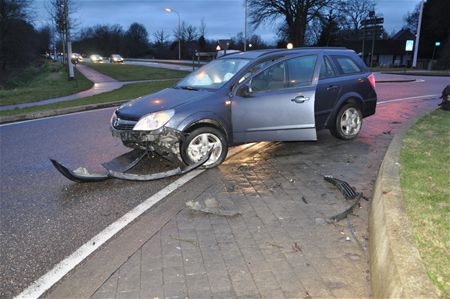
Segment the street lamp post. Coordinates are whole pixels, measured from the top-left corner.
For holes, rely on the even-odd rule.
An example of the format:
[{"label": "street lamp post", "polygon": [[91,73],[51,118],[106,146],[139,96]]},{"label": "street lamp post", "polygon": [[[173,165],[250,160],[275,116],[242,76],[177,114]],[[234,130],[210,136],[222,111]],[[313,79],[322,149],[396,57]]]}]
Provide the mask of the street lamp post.
[{"label": "street lamp post", "polygon": [[178,59],[181,60],[181,23],[180,16],[179,12],[171,8],[165,8],[165,11],[169,13],[173,12],[177,14],[178,18]]},{"label": "street lamp post", "polygon": [[427,1],[423,0],[422,0],[420,6],[419,16],[417,28],[416,37],[414,48],[413,60],[412,67],[415,68],[417,67],[417,59],[419,47],[420,35],[422,19],[424,4]]},{"label": "street lamp post", "polygon": [[244,27],[244,53],[247,49],[247,0],[244,0],[245,9],[245,13],[244,22],[245,22]]}]

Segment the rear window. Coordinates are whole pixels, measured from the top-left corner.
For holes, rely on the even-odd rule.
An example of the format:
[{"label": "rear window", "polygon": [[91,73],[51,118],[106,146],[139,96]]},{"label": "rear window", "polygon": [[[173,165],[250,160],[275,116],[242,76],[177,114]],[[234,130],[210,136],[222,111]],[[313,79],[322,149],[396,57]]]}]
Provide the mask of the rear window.
[{"label": "rear window", "polygon": [[343,74],[348,74],[361,73],[362,71],[361,69],[353,59],[347,56],[333,56],[333,58],[336,63],[340,68]]}]

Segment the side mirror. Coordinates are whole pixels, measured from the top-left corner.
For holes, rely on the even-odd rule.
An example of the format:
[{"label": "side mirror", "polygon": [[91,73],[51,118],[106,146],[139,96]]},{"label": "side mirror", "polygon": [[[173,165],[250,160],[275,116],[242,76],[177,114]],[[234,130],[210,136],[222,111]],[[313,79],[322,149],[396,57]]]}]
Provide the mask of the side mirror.
[{"label": "side mirror", "polygon": [[236,94],[239,96],[244,97],[250,97],[253,91],[251,85],[251,81],[246,84],[240,87],[239,88]]}]

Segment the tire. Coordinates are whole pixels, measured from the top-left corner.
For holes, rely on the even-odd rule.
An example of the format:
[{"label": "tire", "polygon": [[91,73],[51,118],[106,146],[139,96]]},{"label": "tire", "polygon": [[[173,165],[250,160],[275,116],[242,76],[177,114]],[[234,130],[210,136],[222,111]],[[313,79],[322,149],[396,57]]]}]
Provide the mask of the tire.
[{"label": "tire", "polygon": [[203,166],[207,168],[211,168],[220,165],[225,160],[228,150],[228,144],[225,135],[218,129],[211,127],[200,127],[189,133],[189,135],[181,145],[180,153],[184,163],[188,165],[191,165],[200,160],[213,145],[216,149],[213,150],[210,158]]},{"label": "tire", "polygon": [[362,127],[363,119],[360,107],[357,105],[352,103],[348,103],[341,107],[337,114],[333,125],[330,129],[331,134],[337,138],[345,140],[350,140],[356,138],[360,132]]}]

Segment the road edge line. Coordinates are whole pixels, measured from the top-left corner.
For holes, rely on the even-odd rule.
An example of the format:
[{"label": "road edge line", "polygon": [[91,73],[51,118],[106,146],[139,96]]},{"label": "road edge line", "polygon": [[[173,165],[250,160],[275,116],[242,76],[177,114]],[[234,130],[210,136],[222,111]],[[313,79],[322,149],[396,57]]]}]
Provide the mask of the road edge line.
[{"label": "road edge line", "polygon": [[[49,271],[36,280],[18,295],[13,298],[20,299],[38,298],[51,288],[66,275],[94,252],[100,247],[121,231],[141,215],[165,198],[205,171],[207,169],[196,169],[184,175],[146,199],[146,200],[109,225],[99,233],[81,246],[78,249],[58,263]],[[251,143],[238,147],[227,156],[228,159],[260,143]]]}]

